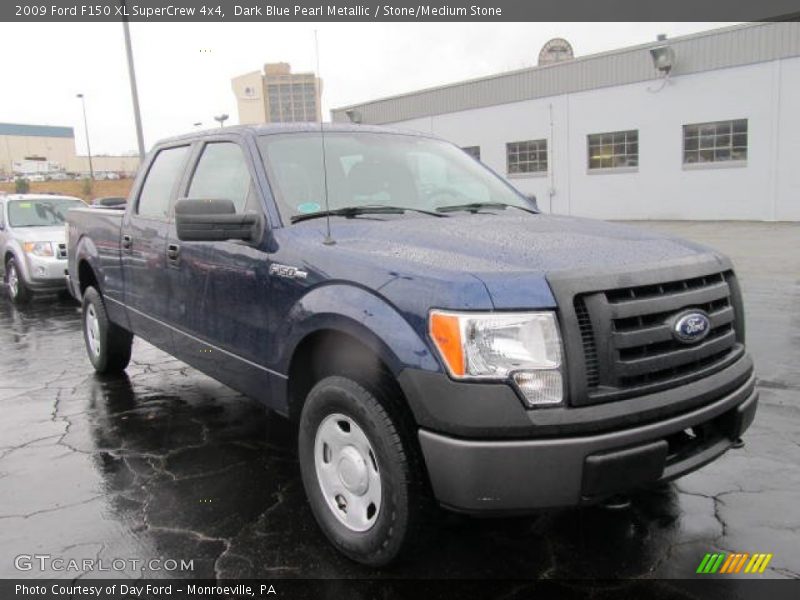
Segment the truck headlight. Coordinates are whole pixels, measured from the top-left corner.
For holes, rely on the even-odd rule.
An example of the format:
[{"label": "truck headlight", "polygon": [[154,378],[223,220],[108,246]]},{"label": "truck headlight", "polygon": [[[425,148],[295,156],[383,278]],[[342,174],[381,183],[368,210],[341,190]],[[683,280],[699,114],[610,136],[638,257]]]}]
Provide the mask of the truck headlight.
[{"label": "truck headlight", "polygon": [[25,242],[23,245],[23,250],[27,253],[42,257],[54,257],[53,246],[51,242]]},{"label": "truck headlight", "polygon": [[430,312],[429,333],[451,376],[457,379],[510,380],[514,382],[530,406],[555,405],[563,401],[563,380],[560,367],[562,359],[561,344],[557,321],[554,312],[499,313],[461,313],[435,310]]}]

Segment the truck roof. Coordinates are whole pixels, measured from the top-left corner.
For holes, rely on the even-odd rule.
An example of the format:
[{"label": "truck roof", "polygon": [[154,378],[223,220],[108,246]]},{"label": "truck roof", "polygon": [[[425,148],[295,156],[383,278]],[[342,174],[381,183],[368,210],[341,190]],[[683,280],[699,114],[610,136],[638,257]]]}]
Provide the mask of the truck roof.
[{"label": "truck roof", "polygon": [[[320,131],[321,127],[320,123],[305,122],[303,123],[270,123],[250,125],[241,125],[195,131],[159,140],[158,145],[178,141],[200,139],[217,135],[221,133],[231,133],[256,136],[286,133],[308,132],[312,133]],[[326,132],[356,132],[379,133],[390,133],[422,137],[436,137],[423,132],[402,128],[346,123],[324,123],[321,128]]]}]

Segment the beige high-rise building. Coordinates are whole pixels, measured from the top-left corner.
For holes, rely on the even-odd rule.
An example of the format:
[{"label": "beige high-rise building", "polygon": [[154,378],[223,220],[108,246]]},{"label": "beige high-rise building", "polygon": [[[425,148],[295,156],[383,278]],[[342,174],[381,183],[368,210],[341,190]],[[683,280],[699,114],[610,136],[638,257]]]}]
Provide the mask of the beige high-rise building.
[{"label": "beige high-rise building", "polygon": [[240,124],[256,124],[268,122],[321,122],[321,95],[322,81],[312,73],[292,73],[289,63],[271,63],[265,64],[263,72],[256,71],[238,76],[232,79],[232,88],[237,100]]}]

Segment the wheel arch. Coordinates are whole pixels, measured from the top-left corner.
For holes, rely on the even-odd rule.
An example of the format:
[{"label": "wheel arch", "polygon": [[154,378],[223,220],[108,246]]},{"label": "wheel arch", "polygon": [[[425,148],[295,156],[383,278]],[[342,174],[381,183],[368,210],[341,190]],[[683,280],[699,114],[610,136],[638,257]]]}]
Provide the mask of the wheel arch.
[{"label": "wheel arch", "polygon": [[337,374],[351,377],[365,383],[389,385],[402,397],[402,393],[396,379],[397,358],[375,334],[355,324],[350,327],[342,326],[334,327],[330,326],[314,330],[301,339],[295,348],[289,363],[287,386],[288,411],[290,419],[294,420],[298,419],[308,393],[317,382],[329,375]]},{"label": "wheel arch", "polygon": [[86,259],[81,259],[78,264],[78,277],[79,289],[82,296],[86,289],[91,286],[98,287],[98,280],[95,272],[89,261]]},{"label": "wheel arch", "polygon": [[78,241],[76,246],[75,257],[77,268],[78,284],[81,295],[85,292],[86,288],[92,285],[102,293],[101,271],[98,265],[98,253],[96,247],[90,238],[86,236],[82,236]]},{"label": "wheel arch", "polygon": [[[288,373],[287,402],[290,416],[295,416],[311,386],[307,380],[317,380],[315,373],[331,370],[320,368],[320,356],[330,357],[338,365],[348,369],[363,362],[361,373],[367,373],[370,369],[390,376],[394,381],[403,369],[410,368],[439,371],[440,367],[424,338],[395,306],[373,291],[352,284],[337,283],[315,287],[292,306],[274,338],[282,341],[275,349],[280,354],[277,362],[280,372]],[[304,364],[309,371],[303,373]]]},{"label": "wheel arch", "polygon": [[29,280],[28,266],[22,255],[23,251],[16,240],[6,248],[6,251],[3,257],[3,270],[6,277],[7,275],[7,268],[8,262],[12,259],[14,259],[18,273],[24,282],[30,281]]}]

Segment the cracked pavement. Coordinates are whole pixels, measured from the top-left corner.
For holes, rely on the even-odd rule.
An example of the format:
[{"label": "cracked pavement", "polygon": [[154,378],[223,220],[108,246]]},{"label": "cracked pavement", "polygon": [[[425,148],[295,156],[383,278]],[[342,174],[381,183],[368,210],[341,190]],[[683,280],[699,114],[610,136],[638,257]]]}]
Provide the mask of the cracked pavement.
[{"label": "cracked pavement", "polygon": [[[0,300],[0,577],[191,577],[214,578],[280,577],[604,578],[690,578],[706,551],[769,552],[775,554],[764,577],[800,579],[800,368],[800,225],[756,223],[638,223],[712,245],[733,257],[744,289],[748,322],[748,343],[757,365],[761,393],[760,408],[743,447],[675,483],[633,494],[630,507],[615,510],[599,507],[553,511],[533,518],[473,519],[444,513],[431,527],[432,542],[409,561],[381,571],[359,566],[338,555],[321,535],[305,502],[294,450],[295,428],[278,416],[137,339],[126,379],[99,379],[93,374],[84,349],[77,306],[46,296],[21,309]],[[194,560],[192,573],[129,569],[116,573],[23,572],[14,569],[14,556],[39,553],[68,559],[163,558]]]}]

